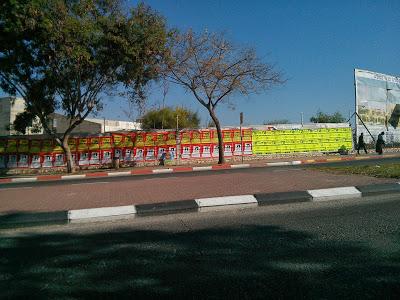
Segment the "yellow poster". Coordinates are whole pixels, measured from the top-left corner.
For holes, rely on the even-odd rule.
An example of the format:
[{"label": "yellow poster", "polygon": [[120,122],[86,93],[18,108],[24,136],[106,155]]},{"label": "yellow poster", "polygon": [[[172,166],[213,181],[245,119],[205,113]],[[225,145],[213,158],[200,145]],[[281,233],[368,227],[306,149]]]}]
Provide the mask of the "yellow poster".
[{"label": "yellow poster", "polygon": [[200,131],[192,131],[191,142],[193,144],[197,144],[201,143],[201,135]]},{"label": "yellow poster", "polygon": [[6,151],[6,147],[7,143],[6,145],[6,140],[4,139],[0,139],[0,153],[5,153]]},{"label": "yellow poster", "polygon": [[135,141],[135,147],[143,147],[144,145],[144,134],[142,133],[137,133]]},{"label": "yellow poster", "polygon": [[99,147],[100,138],[98,137],[93,137],[91,138],[90,139],[90,143],[89,150],[93,151],[98,150],[99,150],[100,146]]},{"label": "yellow poster", "polygon": [[223,142],[232,142],[232,130],[223,130],[222,133],[223,138]]},{"label": "yellow poster", "polygon": [[25,139],[20,139],[18,143],[18,152],[21,153],[28,153],[29,151],[29,140]]},{"label": "yellow poster", "polygon": [[75,152],[77,148],[77,139],[75,138],[69,138],[68,140],[68,144],[71,152]]},{"label": "yellow poster", "polygon": [[164,146],[166,143],[165,138],[165,134],[163,133],[157,133],[156,136],[156,146]]},{"label": "yellow poster", "polygon": [[88,145],[89,139],[87,138],[79,138],[78,143],[78,151],[87,151],[88,149]]},{"label": "yellow poster", "polygon": [[273,131],[257,130],[253,130],[252,134],[253,142],[253,153],[256,154],[282,153],[303,152],[338,151],[342,146],[348,149],[352,149],[352,136],[350,128],[325,128],[313,130],[309,129],[297,130],[279,130]]},{"label": "yellow poster", "polygon": [[145,146],[155,146],[154,135],[151,133],[146,133],[145,138]]},{"label": "yellow poster", "polygon": [[166,144],[169,145],[176,145],[176,136],[175,132],[168,132],[167,135],[167,139]]},{"label": "yellow poster", "polygon": [[191,139],[190,132],[188,131],[184,131],[186,132],[182,132],[181,135],[181,144],[189,144],[191,143]]},{"label": "yellow poster", "polygon": [[124,135],[120,134],[113,134],[113,139],[114,147],[119,148],[125,147],[124,146]]},{"label": "yellow poster", "polygon": [[241,140],[241,138],[240,129],[236,129],[234,130],[233,131],[233,142],[240,142]]},{"label": "yellow poster", "polygon": [[53,141],[50,139],[46,139],[42,141],[42,145],[41,152],[45,152],[49,153],[53,151]]},{"label": "yellow poster", "polygon": [[105,137],[101,137],[101,139],[100,137],[101,143],[100,149],[105,150],[110,150],[112,147],[112,138],[109,136]]},{"label": "yellow poster", "polygon": [[134,146],[134,141],[135,135],[134,135],[129,134],[125,135],[125,147],[129,147],[130,148]]},{"label": "yellow poster", "polygon": [[201,143],[211,143],[211,131],[207,130],[203,130],[202,132],[201,130]]}]

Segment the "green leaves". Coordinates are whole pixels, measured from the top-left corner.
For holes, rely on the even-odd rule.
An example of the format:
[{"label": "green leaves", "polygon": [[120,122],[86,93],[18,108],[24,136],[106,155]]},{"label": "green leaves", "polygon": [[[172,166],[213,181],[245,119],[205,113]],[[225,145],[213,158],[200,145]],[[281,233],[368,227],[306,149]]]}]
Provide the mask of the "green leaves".
[{"label": "green leaves", "polygon": [[176,129],[177,123],[177,116],[178,118],[178,129],[187,128],[198,128],[200,123],[200,119],[197,113],[190,110],[186,108],[180,107],[173,108],[167,107],[163,109],[156,109],[148,111],[142,118],[142,129]]}]

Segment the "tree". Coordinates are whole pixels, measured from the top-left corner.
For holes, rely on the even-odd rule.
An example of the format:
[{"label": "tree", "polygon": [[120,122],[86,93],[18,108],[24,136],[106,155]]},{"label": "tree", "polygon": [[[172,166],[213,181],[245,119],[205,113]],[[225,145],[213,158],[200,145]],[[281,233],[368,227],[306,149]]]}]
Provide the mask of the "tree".
[{"label": "tree", "polygon": [[346,121],[346,120],[343,115],[339,112],[335,112],[335,113],[331,115],[318,111],[314,117],[313,115],[310,119],[311,122],[316,123],[342,123]]},{"label": "tree", "polygon": [[197,112],[194,112],[186,108],[180,107],[176,107],[175,109],[168,107],[160,109],[154,109],[149,111],[141,118],[142,122],[142,129],[176,129],[177,125],[177,116],[178,118],[178,129],[187,128],[198,128],[200,123],[200,119]]},{"label": "tree", "polygon": [[[5,0],[0,6],[0,85],[3,90],[12,95],[21,95],[25,101],[27,114],[22,117],[28,125],[27,117],[38,117],[45,132],[54,138],[66,153],[68,173],[73,171],[73,159],[67,142],[71,132],[90,114],[95,114],[102,109],[102,96],[113,89],[122,86],[128,89],[140,101],[143,97],[142,88],[150,81],[158,77],[159,65],[164,52],[168,35],[163,18],[144,5],[137,6],[128,13],[124,13],[119,0],[94,0],[68,1],[54,0],[15,1]],[[49,119],[55,110],[62,111],[69,121],[69,126],[60,137],[49,125]]]},{"label": "tree", "polygon": [[263,123],[264,125],[268,125],[283,124],[288,124],[290,123],[289,120],[285,119],[276,119],[278,120],[264,121]]},{"label": "tree", "polygon": [[216,107],[222,102],[226,103],[236,95],[247,95],[251,93],[256,93],[271,88],[275,85],[283,83],[282,74],[274,69],[273,65],[264,63],[257,57],[254,50],[235,46],[220,34],[205,33],[197,35],[190,31],[184,34],[177,35],[171,48],[171,54],[166,63],[167,76],[169,80],[183,87],[192,94],[198,102],[208,110],[210,116],[214,123],[217,130],[219,145],[219,164],[224,163],[224,155],[222,141],[221,125],[216,113]]}]

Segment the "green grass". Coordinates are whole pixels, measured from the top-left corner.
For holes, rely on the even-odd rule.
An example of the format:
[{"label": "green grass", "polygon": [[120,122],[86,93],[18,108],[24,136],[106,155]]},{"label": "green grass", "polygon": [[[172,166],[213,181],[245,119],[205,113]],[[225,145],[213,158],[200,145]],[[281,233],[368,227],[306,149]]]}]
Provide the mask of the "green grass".
[{"label": "green grass", "polygon": [[352,166],[348,166],[326,167],[317,167],[318,170],[339,174],[357,174],[375,177],[386,178],[400,178],[400,163],[392,163],[390,164],[370,165]]}]

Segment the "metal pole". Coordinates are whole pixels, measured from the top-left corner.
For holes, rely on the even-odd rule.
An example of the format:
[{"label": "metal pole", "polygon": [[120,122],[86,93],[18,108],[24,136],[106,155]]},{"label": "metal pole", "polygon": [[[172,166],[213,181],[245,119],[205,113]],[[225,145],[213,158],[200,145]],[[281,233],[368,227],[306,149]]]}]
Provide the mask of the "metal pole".
[{"label": "metal pole", "polygon": [[244,154],[243,145],[243,141],[242,130],[243,116],[243,112],[241,112],[240,115],[240,134],[241,150],[241,162],[243,165],[243,158],[244,160],[243,156]]},{"label": "metal pole", "polygon": [[303,128],[303,112],[301,112],[301,125]]},{"label": "metal pole", "polygon": [[179,117],[177,113],[176,120],[176,149],[177,161],[177,165],[180,165],[180,144],[179,127]]}]

